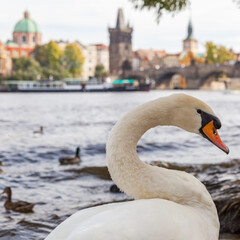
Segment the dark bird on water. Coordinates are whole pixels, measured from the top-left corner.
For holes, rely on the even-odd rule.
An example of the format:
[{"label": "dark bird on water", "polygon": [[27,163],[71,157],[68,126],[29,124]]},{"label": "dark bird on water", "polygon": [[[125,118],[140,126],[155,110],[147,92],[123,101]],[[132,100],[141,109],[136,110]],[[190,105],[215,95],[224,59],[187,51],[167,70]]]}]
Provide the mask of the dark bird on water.
[{"label": "dark bird on water", "polygon": [[8,210],[17,211],[15,212],[29,213],[33,212],[34,203],[28,203],[30,202],[20,201],[12,202],[11,198],[12,196],[12,192],[10,187],[5,187],[4,192],[3,190],[2,194],[7,194],[7,196],[6,200],[4,204],[4,207]]},{"label": "dark bird on water", "polygon": [[122,193],[120,189],[118,188],[116,184],[114,184],[110,186],[110,192],[115,193]]},{"label": "dark bird on water", "polygon": [[76,164],[78,164],[80,161],[80,157],[79,152],[80,154],[80,148],[78,147],[77,146],[75,156],[73,157],[65,157],[59,158],[59,161],[61,165]]},{"label": "dark bird on water", "polygon": [[43,126],[40,126],[40,129],[36,131],[32,132],[35,134],[43,134],[44,133],[43,130]]}]

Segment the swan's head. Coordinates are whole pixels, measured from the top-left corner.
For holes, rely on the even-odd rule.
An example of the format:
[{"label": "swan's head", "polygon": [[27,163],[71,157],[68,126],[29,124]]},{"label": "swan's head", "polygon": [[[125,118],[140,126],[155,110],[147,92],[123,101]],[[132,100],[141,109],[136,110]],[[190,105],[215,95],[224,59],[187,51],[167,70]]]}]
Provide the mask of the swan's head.
[{"label": "swan's head", "polygon": [[185,130],[191,132],[198,134],[207,139],[226,153],[229,154],[229,149],[223,142],[219,136],[217,130],[221,128],[221,123],[219,119],[208,105],[196,98],[183,94],[175,94],[170,96],[171,100],[171,107],[172,111],[170,112],[169,119],[172,124],[176,126],[180,127]]}]

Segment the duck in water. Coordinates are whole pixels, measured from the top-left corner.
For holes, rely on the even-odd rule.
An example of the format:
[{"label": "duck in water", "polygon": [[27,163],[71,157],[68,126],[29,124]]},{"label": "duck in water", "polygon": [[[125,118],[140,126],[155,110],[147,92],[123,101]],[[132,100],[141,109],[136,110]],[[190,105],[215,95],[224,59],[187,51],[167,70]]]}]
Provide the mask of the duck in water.
[{"label": "duck in water", "polygon": [[36,131],[32,132],[35,134],[43,134],[44,133],[43,130],[43,126],[40,126],[40,129]]},{"label": "duck in water", "polygon": [[80,151],[80,147],[77,147],[76,150],[75,156],[73,157],[65,157],[59,158],[59,161],[61,165],[76,164],[78,164],[80,161],[80,154],[79,156]]},{"label": "duck in water", "polygon": [[1,160],[0,162],[0,166],[5,166],[5,162],[4,164]]},{"label": "duck in water", "polygon": [[16,211],[17,212],[28,213],[33,212],[34,203],[28,203],[30,202],[20,201],[12,202],[11,198],[12,196],[12,192],[10,187],[5,187],[4,192],[3,190],[2,194],[7,194],[7,196],[6,200],[4,204],[4,207],[8,210]]},{"label": "duck in water", "polygon": [[[1,160],[0,162],[0,166],[5,166],[5,165]],[[3,171],[0,167],[0,172],[2,172]]]}]

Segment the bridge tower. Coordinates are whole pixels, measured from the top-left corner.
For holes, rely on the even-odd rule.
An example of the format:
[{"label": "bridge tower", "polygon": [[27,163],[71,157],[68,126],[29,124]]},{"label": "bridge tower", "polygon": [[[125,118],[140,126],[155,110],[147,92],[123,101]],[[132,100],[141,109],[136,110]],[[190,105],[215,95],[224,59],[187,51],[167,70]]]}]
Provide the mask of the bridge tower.
[{"label": "bridge tower", "polygon": [[190,50],[195,56],[198,52],[198,43],[196,39],[194,39],[193,34],[193,28],[191,18],[189,21],[187,35],[186,39],[183,40],[183,52],[188,53]]},{"label": "bridge tower", "polygon": [[132,34],[133,28],[130,27],[128,23],[127,26],[124,21],[123,10],[120,8],[118,11],[116,26],[115,28],[110,28],[108,29],[110,36],[110,44],[109,48],[110,60],[110,71],[111,75],[118,76],[116,77],[123,75],[125,70],[131,70],[132,68]]}]

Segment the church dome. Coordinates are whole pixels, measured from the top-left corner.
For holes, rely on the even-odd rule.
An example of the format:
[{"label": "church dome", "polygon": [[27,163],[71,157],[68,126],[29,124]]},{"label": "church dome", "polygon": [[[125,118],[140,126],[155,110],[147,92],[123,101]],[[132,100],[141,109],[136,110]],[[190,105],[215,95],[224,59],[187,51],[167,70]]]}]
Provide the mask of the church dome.
[{"label": "church dome", "polygon": [[17,22],[17,23],[14,28],[14,32],[25,32],[40,33],[40,31],[38,25],[33,20],[29,18],[29,12],[25,11],[24,14],[24,19],[21,20]]}]

